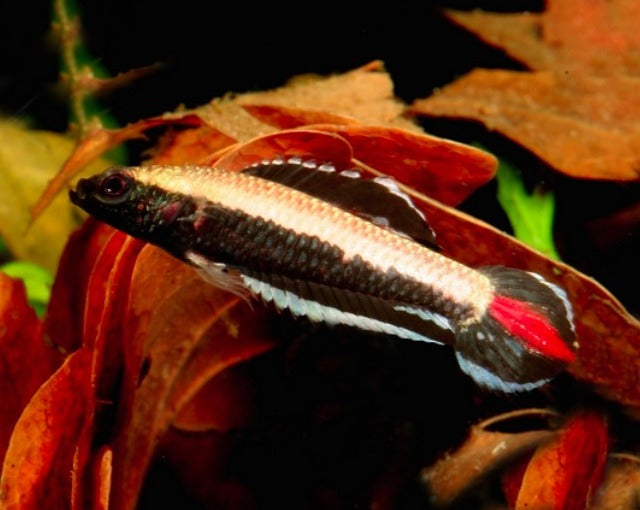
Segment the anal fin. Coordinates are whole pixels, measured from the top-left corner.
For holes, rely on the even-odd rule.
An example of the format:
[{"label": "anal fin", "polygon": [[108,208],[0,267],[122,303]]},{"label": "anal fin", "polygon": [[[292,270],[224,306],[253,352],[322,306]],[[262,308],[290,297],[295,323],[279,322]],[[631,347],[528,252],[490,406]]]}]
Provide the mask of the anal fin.
[{"label": "anal fin", "polygon": [[241,277],[245,285],[265,302],[271,303],[280,310],[287,310],[294,316],[305,317],[313,322],[319,322],[331,325],[344,325],[367,331],[381,333],[412,340],[448,344],[453,343],[453,330],[447,320],[441,316],[429,319],[427,315],[420,316],[402,309],[398,304],[360,293],[303,280],[298,280],[274,274],[243,273]]}]

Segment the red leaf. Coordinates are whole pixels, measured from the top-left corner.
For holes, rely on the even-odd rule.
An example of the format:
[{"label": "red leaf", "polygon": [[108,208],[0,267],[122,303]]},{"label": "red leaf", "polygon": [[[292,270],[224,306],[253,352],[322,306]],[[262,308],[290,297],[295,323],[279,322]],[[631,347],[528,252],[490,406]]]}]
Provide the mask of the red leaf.
[{"label": "red leaf", "polygon": [[71,495],[71,472],[76,441],[83,421],[87,402],[88,380],[90,365],[90,353],[85,350],[79,350],[70,356],[48,381],[40,387],[27,406],[17,422],[9,444],[0,479],[0,499],[5,509],[38,510],[43,508],[52,509],[68,509]]},{"label": "red leaf", "polygon": [[[158,249],[148,246],[140,253],[133,273],[129,305],[124,320],[125,370],[120,408],[120,434],[114,445],[114,508],[133,508],[158,440],[164,434],[183,406],[212,376],[237,363],[255,356],[273,345],[261,320],[253,315],[249,322],[245,317],[251,313],[238,299],[202,281],[192,269],[170,257]],[[158,279],[158,273],[166,276]]]},{"label": "red leaf", "polygon": [[608,450],[608,431],[605,419],[597,413],[587,411],[574,416],[567,422],[558,436],[553,441],[538,448],[528,465],[522,481],[515,508],[519,510],[534,508],[554,510],[582,510],[588,506],[591,498],[601,483]]},{"label": "red leaf", "polygon": [[487,265],[502,265],[537,272],[565,289],[573,306],[577,337],[580,344],[576,361],[568,367],[568,371],[579,380],[595,385],[598,390],[609,398],[640,411],[640,372],[636,369],[640,358],[640,322],[628,313],[620,303],[605,289],[594,280],[565,264],[552,260],[522,243],[475,218],[441,204],[411,189],[404,187],[423,212],[435,232],[443,254],[472,267]]},{"label": "red leaf", "polygon": [[340,166],[349,166],[352,158],[352,151],[349,143],[340,136],[319,131],[306,129],[279,132],[261,136],[230,148],[220,155],[213,155],[206,164],[212,164],[216,167],[234,171],[243,169],[253,163],[279,156],[299,156],[305,158],[319,158],[325,161],[329,161]]},{"label": "red leaf", "polygon": [[56,369],[62,360],[61,354],[43,341],[41,325],[34,311],[27,303],[24,287],[21,281],[15,280],[0,272],[0,427],[0,465],[4,459],[6,451],[14,425],[23,410],[38,388]]},{"label": "red leaf", "polygon": [[74,498],[73,505],[78,508],[84,508],[84,502],[94,496],[94,492],[101,490],[100,486],[92,487],[91,457],[94,440],[95,428],[106,426],[100,423],[102,403],[118,401],[119,378],[123,357],[122,339],[125,333],[121,319],[126,310],[131,275],[137,255],[145,244],[109,227],[105,227],[111,232],[95,260],[95,264],[88,280],[84,317],[83,347],[89,349],[92,354],[91,371],[89,380],[91,395],[85,413],[85,420],[79,437],[74,466]]},{"label": "red leaf", "polygon": [[359,124],[359,122],[351,117],[336,114],[329,111],[308,110],[280,105],[248,104],[243,104],[243,108],[253,116],[263,122],[280,129],[291,129],[309,125],[322,124]]},{"label": "red leaf", "polygon": [[190,164],[198,164],[206,159],[212,154],[236,143],[235,139],[208,125],[203,125],[198,127],[179,131],[169,131],[162,137],[154,150],[152,160],[153,164],[169,164],[173,165]]},{"label": "red leaf", "polygon": [[491,154],[470,146],[441,138],[397,128],[361,125],[340,126],[334,125],[319,125],[312,128],[338,133],[351,145],[354,158],[368,167],[377,175],[392,175],[400,182],[439,201],[449,205],[457,205],[478,188],[493,179],[497,166],[497,160]]},{"label": "red leaf", "polygon": [[71,235],[61,257],[56,278],[53,285],[50,302],[44,321],[44,332],[46,338],[65,352],[71,352],[79,348],[82,344],[84,310],[88,279],[96,259],[107,240],[114,230],[102,223],[90,218],[78,231]]},{"label": "red leaf", "polygon": [[494,417],[470,428],[469,436],[458,449],[422,471],[421,478],[429,493],[430,500],[437,505],[446,505],[451,503],[490,474],[508,462],[518,458],[554,437],[555,432],[547,429],[528,430],[521,432],[503,432],[490,430],[491,426],[521,417],[548,417],[554,414],[546,410],[532,409],[528,410],[520,410]]}]

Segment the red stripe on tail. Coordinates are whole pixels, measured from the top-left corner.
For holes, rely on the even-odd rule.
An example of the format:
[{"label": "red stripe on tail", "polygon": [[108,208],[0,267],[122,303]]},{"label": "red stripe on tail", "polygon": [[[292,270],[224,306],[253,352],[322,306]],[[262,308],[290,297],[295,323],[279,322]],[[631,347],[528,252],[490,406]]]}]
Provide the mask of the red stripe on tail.
[{"label": "red stripe on tail", "polygon": [[530,349],[535,351],[544,356],[568,363],[574,361],[575,355],[562,338],[558,331],[542,313],[527,302],[504,296],[496,295],[489,306],[489,315],[495,320],[510,334],[519,339]]}]

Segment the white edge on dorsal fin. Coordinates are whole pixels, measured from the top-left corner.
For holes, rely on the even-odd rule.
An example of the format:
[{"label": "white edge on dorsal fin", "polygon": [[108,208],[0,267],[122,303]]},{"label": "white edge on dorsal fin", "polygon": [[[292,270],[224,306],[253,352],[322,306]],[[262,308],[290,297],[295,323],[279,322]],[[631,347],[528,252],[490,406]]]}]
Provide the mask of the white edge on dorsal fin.
[{"label": "white edge on dorsal fin", "polygon": [[426,218],[420,209],[417,208],[410,197],[404,192],[400,188],[397,183],[392,177],[385,176],[374,177],[373,181],[387,188],[390,192],[399,197],[403,199],[413,210],[417,212],[422,219],[426,222]]}]

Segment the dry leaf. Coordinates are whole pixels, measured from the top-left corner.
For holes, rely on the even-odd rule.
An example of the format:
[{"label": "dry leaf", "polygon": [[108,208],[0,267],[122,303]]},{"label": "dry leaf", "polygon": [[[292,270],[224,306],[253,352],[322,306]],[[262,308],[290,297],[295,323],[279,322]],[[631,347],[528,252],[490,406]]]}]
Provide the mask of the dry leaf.
[{"label": "dry leaf", "polygon": [[533,450],[539,445],[552,439],[555,435],[554,431],[547,429],[529,430],[522,432],[498,432],[487,429],[491,426],[524,416],[548,418],[555,415],[549,411],[530,409],[515,412],[496,417],[471,427],[469,436],[458,449],[422,471],[421,478],[427,489],[431,502],[439,506],[448,505],[491,474],[515,459]]},{"label": "dry leaf", "polygon": [[577,72],[569,74],[557,74],[545,72],[532,73],[492,70],[475,70],[428,98],[416,101],[411,109],[414,114],[462,118],[481,121],[489,130],[496,130],[532,152],[552,167],[572,177],[626,181],[638,181],[640,177],[640,97],[640,78],[621,76],[596,77]]},{"label": "dry leaf", "polygon": [[600,74],[621,73],[640,76],[640,40],[636,22],[640,14],[640,5],[634,0],[618,0],[614,2],[603,0],[576,0],[569,2],[562,0],[547,0],[547,10],[540,14],[526,13],[518,14],[490,13],[477,10],[467,12],[459,11],[445,11],[446,16],[491,44],[503,48],[509,55],[535,70],[546,70],[571,71],[581,69]]}]

